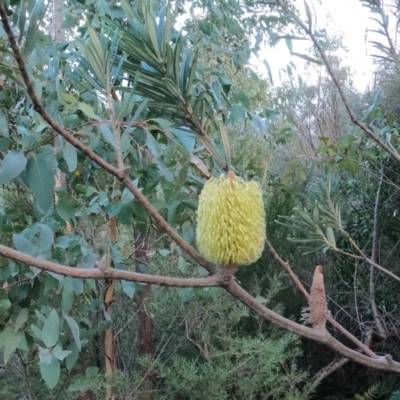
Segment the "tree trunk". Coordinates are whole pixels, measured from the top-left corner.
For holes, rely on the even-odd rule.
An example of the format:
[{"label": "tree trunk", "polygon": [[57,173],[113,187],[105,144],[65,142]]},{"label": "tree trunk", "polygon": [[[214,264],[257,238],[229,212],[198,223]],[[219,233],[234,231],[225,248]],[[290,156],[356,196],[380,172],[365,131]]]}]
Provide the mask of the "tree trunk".
[{"label": "tree trunk", "polygon": [[[150,298],[151,294],[151,285],[147,284],[148,285],[143,285],[141,291],[136,294],[137,310],[138,310],[136,320],[137,318],[138,342],[138,355],[141,356],[147,355],[152,356],[154,353],[154,322],[150,314],[147,309],[146,304]],[[148,241],[147,234],[135,227],[135,271],[139,273],[143,273],[141,266],[148,264],[147,251],[148,253]],[[143,370],[143,376],[142,383],[146,384],[150,388],[154,386],[155,374],[151,369]],[[153,400],[153,394],[149,393],[145,398],[147,400]]]},{"label": "tree trunk", "polygon": [[[111,327],[104,332],[105,369],[106,375],[110,376],[117,370],[116,355],[116,346],[113,329]],[[111,316],[112,314],[112,306],[114,290],[114,280],[110,279],[105,280],[106,288],[104,298],[105,311]],[[109,222],[109,236],[112,243],[115,243],[117,239],[117,234],[118,216],[113,216]],[[115,398],[112,386],[108,385],[107,389],[106,400],[114,400]],[[120,185],[118,180],[114,178],[114,190],[119,190]],[[114,267],[113,262],[111,262],[111,267]]]}]

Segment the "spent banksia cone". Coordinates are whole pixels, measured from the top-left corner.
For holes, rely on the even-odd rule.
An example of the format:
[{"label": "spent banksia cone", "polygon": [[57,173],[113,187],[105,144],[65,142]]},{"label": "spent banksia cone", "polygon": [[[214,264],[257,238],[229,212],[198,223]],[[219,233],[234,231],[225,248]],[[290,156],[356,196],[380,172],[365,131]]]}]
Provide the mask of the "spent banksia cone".
[{"label": "spent banksia cone", "polygon": [[197,216],[197,226],[196,237],[199,250],[208,260],[226,266],[233,266],[254,263],[261,255],[264,247],[265,237],[265,214],[261,191],[258,182],[245,182],[237,176],[230,170],[226,179],[222,174],[219,179],[211,178],[204,187],[200,195]]},{"label": "spent banksia cone", "polygon": [[324,284],[323,273],[323,266],[317,266],[315,271],[311,288],[310,293],[309,306],[303,314],[303,320],[308,323],[311,323],[315,329],[326,329],[326,323],[329,313],[327,306]]}]

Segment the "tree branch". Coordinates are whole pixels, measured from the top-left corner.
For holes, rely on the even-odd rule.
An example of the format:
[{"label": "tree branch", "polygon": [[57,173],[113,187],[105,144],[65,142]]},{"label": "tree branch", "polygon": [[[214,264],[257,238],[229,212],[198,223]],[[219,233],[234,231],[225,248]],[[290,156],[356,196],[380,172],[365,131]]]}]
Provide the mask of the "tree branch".
[{"label": "tree branch", "polygon": [[80,278],[105,279],[119,279],[143,283],[154,284],[165,286],[188,287],[201,287],[220,286],[224,283],[222,275],[218,273],[204,278],[180,278],[152,275],[145,274],[111,268],[78,268],[61,265],[46,260],[42,260],[15,250],[6,246],[0,244],[0,254],[7,258],[22,262],[28,265],[31,265],[41,269],[62,275]]},{"label": "tree branch", "polygon": [[339,369],[349,361],[350,360],[344,357],[338,360],[334,360],[326,366],[320,370],[317,374],[315,374],[311,380],[312,384],[317,384],[327,377],[329,375]]},{"label": "tree branch", "polygon": [[[378,236],[378,227],[380,196],[383,181],[384,169],[383,163],[381,164],[379,181],[378,188],[376,193],[374,210],[372,240],[371,261],[376,262],[377,258]],[[375,273],[374,266],[370,265],[370,297],[371,309],[376,326],[380,336],[384,338],[388,335],[383,325],[376,303],[375,294]]]},{"label": "tree branch", "polygon": [[[290,266],[288,262],[283,261],[267,238],[266,243],[268,249],[274,257],[290,276],[295,284],[303,294],[308,301],[310,300],[310,296],[304,286],[293,271]],[[340,324],[330,315],[328,315],[328,320],[331,325],[338,330],[345,336],[355,344],[366,354],[373,358],[379,358],[372,350],[353,335],[348,331]]]},{"label": "tree branch", "polygon": [[378,136],[364,123],[359,120],[350,104],[350,102],[345,93],[330,63],[326,54],[311,29],[291,10],[286,2],[281,0],[275,0],[277,5],[281,7],[286,13],[290,15],[301,28],[308,34],[319,53],[324,63],[326,68],[332,79],[339,93],[349,115],[352,122],[360,128],[380,146],[392,156],[396,161],[400,163],[400,155],[391,147],[387,144]]},{"label": "tree branch", "polygon": [[371,358],[345,346],[326,331],[317,330],[301,325],[282,316],[269,309],[260,303],[232,279],[225,288],[228,292],[263,318],[279,326],[284,329],[299,335],[316,341],[325,344],[335,351],[346,357],[363,365],[371,368],[383,370],[389,370],[395,372],[400,373],[400,363],[393,360],[390,355],[380,356],[376,358]]}]

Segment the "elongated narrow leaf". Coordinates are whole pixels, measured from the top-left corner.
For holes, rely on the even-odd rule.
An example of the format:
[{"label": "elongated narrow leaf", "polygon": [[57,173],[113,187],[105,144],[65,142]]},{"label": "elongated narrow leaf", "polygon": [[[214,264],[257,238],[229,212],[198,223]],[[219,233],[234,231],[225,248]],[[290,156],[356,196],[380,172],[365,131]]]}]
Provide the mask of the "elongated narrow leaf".
[{"label": "elongated narrow leaf", "polygon": [[323,65],[323,62],[321,61],[304,54],[302,54],[295,52],[290,53],[294,56],[301,58],[305,60],[319,65]]},{"label": "elongated narrow leaf", "polygon": [[31,12],[27,31],[25,45],[23,49],[23,53],[26,57],[30,54],[33,49],[36,42],[39,25],[45,14],[46,6],[44,0],[37,0]]},{"label": "elongated narrow leaf", "polygon": [[80,333],[79,327],[75,320],[71,317],[65,314],[64,313],[64,317],[70,329],[74,339],[77,347],[79,351],[81,350],[81,346]]},{"label": "elongated narrow leaf", "polygon": [[101,66],[101,63],[105,58],[104,50],[99,37],[96,31],[88,21],[87,26],[87,28],[94,47],[95,52],[97,55]]},{"label": "elongated narrow leaf", "polygon": [[230,145],[228,135],[228,133],[224,125],[222,124],[220,124],[220,131],[223,144],[225,152],[226,161],[226,165],[229,167],[231,164],[231,158]]},{"label": "elongated narrow leaf", "polygon": [[154,50],[160,62],[162,61],[162,59],[159,46],[157,34],[156,27],[154,20],[150,12],[151,11],[147,9],[145,14],[147,27],[151,40],[153,47]]}]

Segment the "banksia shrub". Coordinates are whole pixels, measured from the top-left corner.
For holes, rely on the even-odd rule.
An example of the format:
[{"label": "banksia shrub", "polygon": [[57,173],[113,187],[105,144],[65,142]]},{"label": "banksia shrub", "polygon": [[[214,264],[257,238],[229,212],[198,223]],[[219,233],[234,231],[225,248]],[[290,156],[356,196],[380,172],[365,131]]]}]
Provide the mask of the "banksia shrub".
[{"label": "banksia shrub", "polygon": [[200,195],[197,216],[197,226],[196,237],[199,250],[207,260],[226,266],[233,266],[254,263],[261,255],[264,247],[265,237],[265,212],[260,187],[257,182],[245,182],[230,171],[226,179],[222,174],[219,179],[211,178],[204,187]]}]

